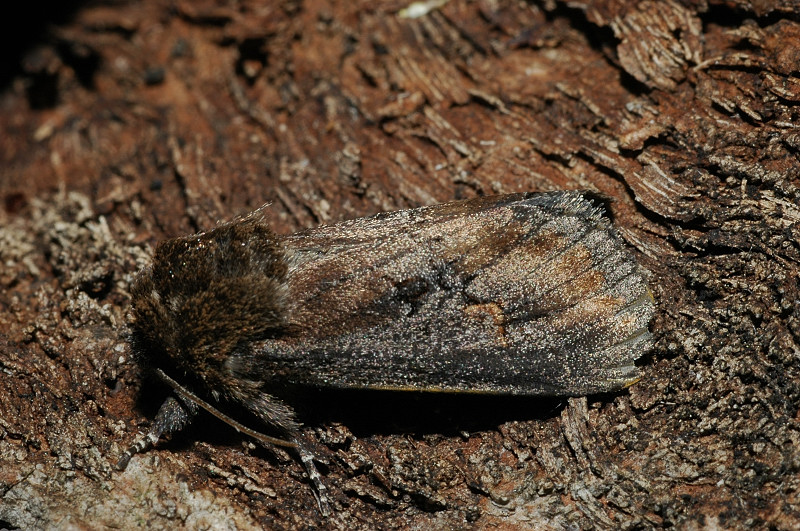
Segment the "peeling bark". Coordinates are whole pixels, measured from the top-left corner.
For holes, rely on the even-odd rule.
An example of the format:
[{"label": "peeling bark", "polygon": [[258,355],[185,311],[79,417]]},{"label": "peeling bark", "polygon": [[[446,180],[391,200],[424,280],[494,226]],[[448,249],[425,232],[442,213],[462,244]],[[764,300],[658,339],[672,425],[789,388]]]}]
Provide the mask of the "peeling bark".
[{"label": "peeling bark", "polygon": [[[20,58],[19,70],[0,94],[0,260],[0,527],[298,528],[309,524],[345,529],[400,528],[491,528],[590,529],[699,527],[792,529],[800,526],[800,284],[800,176],[798,122],[800,31],[794,2],[686,1],[548,1],[536,4],[452,0],[417,18],[399,17],[404,2],[152,2],[81,7]],[[152,416],[167,391],[144,379],[125,341],[128,286],[158,240],[203,229],[269,202],[278,233],[388,210],[483,194],[585,188],[609,196],[616,224],[649,272],[658,311],[652,326],[658,345],[643,361],[644,379],[623,393],[562,401],[471,397],[333,396],[313,392],[299,404],[324,466],[337,514],[325,523],[296,459],[279,449],[269,453],[208,418],[117,472],[111,466]]]}]

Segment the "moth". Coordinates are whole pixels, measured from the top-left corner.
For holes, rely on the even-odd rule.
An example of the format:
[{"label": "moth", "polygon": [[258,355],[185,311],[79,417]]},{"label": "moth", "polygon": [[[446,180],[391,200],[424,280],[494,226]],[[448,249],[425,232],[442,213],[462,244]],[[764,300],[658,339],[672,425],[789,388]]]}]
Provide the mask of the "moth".
[{"label": "moth", "polygon": [[[343,388],[518,395],[581,395],[617,390],[636,382],[640,375],[634,361],[653,345],[648,326],[655,304],[646,283],[645,274],[590,194],[569,191],[493,196],[375,215],[284,235],[273,234],[265,221],[264,208],[199,234],[164,241],[157,245],[151,266],[142,271],[132,285],[131,337],[134,351],[175,391],[162,405],[150,429],[119,460],[123,469],[132,456],[186,425],[201,407],[264,443],[288,446],[296,450],[314,485],[324,515],[329,512],[325,488],[290,405],[277,397],[290,388]],[[250,411],[277,436],[272,437],[237,422],[217,408],[227,402]]]}]

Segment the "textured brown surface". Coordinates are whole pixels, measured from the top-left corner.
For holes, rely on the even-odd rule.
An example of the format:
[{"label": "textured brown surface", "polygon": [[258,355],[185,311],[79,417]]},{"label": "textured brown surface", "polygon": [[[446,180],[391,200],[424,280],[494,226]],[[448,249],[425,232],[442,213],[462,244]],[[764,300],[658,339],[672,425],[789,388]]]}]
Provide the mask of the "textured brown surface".
[{"label": "textured brown surface", "polygon": [[620,395],[560,401],[387,398],[321,397],[320,411],[309,413],[316,395],[304,404],[337,511],[327,525],[342,528],[521,528],[767,527],[786,530],[800,525],[800,295],[798,283],[800,204],[797,117],[800,98],[800,27],[793,2],[545,2],[541,5],[454,0],[416,20],[397,16],[406,2],[289,3],[156,1],[77,9],[71,22],[54,26],[22,57],[20,69],[0,94],[0,470],[0,527],[44,527],[297,527],[322,523],[301,468],[288,453],[263,451],[206,417],[181,437],[133,460],[124,474],[110,467],[159,406],[164,390],[144,382],[124,340],[129,281],[159,239],[198,230],[272,200],[275,230],[282,232],[381,211],[488,193],[579,188],[609,195],[618,227],[649,270],[658,310],[653,326],[658,345],[644,361],[643,380]]}]

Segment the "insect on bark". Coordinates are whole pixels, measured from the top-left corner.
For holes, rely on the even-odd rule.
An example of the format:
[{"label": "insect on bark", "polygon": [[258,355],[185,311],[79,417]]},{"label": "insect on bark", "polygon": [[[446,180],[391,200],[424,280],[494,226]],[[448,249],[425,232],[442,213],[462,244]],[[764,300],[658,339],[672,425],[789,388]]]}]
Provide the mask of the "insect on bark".
[{"label": "insect on bark", "polygon": [[[330,512],[324,483],[316,469],[292,408],[276,396],[286,388],[342,388],[520,395],[574,396],[622,389],[639,379],[634,361],[653,344],[648,325],[655,307],[642,270],[591,196],[578,191],[496,196],[381,214],[280,236],[271,231],[264,220],[264,208],[200,234],[163,241],[157,246],[152,265],[141,272],[132,287],[132,348],[174,391],[159,410],[149,432],[138,439],[119,461],[119,468],[165,435],[182,429],[201,407],[264,443],[288,446],[296,450],[310,477],[323,514]],[[232,403],[255,414],[278,436],[270,437],[237,422],[212,404]]]}]

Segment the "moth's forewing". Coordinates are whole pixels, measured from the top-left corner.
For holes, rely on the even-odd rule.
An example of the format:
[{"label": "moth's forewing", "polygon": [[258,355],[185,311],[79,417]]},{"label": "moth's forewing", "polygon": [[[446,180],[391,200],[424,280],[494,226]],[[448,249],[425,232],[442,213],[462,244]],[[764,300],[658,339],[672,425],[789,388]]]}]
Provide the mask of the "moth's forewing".
[{"label": "moth's forewing", "polygon": [[289,261],[289,326],[287,333],[257,343],[255,349],[231,361],[229,367],[243,376],[274,384],[520,394],[581,394],[617,389],[637,380],[634,362],[653,343],[647,327],[653,312],[653,302],[639,267],[602,213],[578,192],[498,196],[379,215],[293,234],[283,239]]}]

